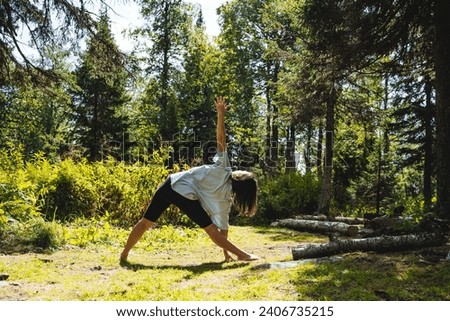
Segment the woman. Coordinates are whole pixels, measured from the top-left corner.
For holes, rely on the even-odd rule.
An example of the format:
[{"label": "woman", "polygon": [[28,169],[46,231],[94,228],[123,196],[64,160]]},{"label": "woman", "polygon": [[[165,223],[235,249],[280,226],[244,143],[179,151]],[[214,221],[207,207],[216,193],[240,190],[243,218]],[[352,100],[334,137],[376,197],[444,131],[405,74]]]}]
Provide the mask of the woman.
[{"label": "woman", "polygon": [[226,150],[226,138],[224,120],[226,105],[223,97],[218,97],[214,102],[217,112],[217,153],[214,158],[215,164],[195,167],[187,171],[173,174],[158,188],[144,216],[136,225],[130,234],[121,256],[121,260],[126,260],[130,251],[148,229],[154,226],[155,222],[169,205],[174,204],[178,207],[192,220],[204,230],[215,244],[222,248],[226,261],[233,261],[230,253],[235,254],[238,260],[247,261],[256,260],[260,258],[238,248],[227,239],[229,225],[228,221],[231,204],[235,205],[242,215],[251,216],[255,214],[257,205],[257,182],[255,177],[252,173],[245,171],[232,171]]}]

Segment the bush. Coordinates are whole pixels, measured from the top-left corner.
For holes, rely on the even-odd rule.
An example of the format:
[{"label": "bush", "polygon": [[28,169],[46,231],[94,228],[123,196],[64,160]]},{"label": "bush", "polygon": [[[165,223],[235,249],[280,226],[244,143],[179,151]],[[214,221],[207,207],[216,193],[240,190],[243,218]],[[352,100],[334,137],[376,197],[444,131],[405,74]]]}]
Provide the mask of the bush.
[{"label": "bush", "polygon": [[28,243],[36,247],[44,249],[53,249],[57,248],[64,243],[63,239],[63,235],[59,225],[55,223],[49,222],[44,221],[41,217],[30,221],[24,226],[24,232],[21,234],[24,235],[24,243]]},{"label": "bush", "polygon": [[[151,164],[127,164],[110,159],[104,162],[90,163],[84,160],[78,162],[68,159],[52,164],[40,155],[36,155],[32,161],[24,162],[19,151],[8,152],[0,149],[0,224],[5,224],[10,219],[14,219],[20,222],[26,222],[33,218],[43,217],[48,221],[72,221],[77,218],[103,217],[107,212],[111,221],[119,224],[128,226],[141,217],[157,187],[168,176],[169,172],[163,165],[163,161],[156,153]],[[161,219],[160,223],[178,223],[182,217],[177,209],[171,208]]]},{"label": "bush", "polygon": [[76,164],[71,160],[66,160],[54,166],[54,177],[49,183],[46,193],[41,193],[42,201],[42,210],[45,216],[48,220],[57,219],[55,220],[67,221],[79,216],[85,216],[89,217],[95,214],[98,204],[97,191],[95,190],[94,181],[92,177],[92,166],[84,162]]},{"label": "bush", "polygon": [[37,248],[40,250],[55,249],[59,247],[65,243],[62,227],[55,222],[47,222],[42,218],[33,218],[25,222],[21,222],[10,219],[7,224],[0,224],[0,246],[1,252],[6,253],[24,252],[33,251]]},{"label": "bush", "polygon": [[313,174],[307,174],[303,175],[296,172],[283,174],[260,181],[259,207],[258,214],[261,219],[271,221],[282,218],[288,217],[296,213],[311,214],[317,210],[320,193],[320,184]]},{"label": "bush", "polygon": [[38,196],[35,182],[29,179],[28,173],[20,151],[18,150],[9,150],[11,151],[0,150],[0,224],[6,224],[9,219],[15,219],[20,221],[29,219],[35,217],[39,217],[41,214],[38,208]]}]

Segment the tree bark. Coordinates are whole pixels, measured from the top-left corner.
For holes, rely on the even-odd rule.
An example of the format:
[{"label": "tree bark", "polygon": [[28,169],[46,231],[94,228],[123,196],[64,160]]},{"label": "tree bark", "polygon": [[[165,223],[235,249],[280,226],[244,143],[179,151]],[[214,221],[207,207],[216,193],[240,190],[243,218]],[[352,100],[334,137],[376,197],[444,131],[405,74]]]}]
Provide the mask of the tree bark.
[{"label": "tree bark", "polygon": [[296,171],[295,150],[295,136],[296,128],[295,126],[292,122],[288,129],[289,134],[287,138],[287,142],[285,150],[285,156],[286,162],[285,167],[287,172],[291,171],[292,172]]},{"label": "tree bark", "polygon": [[432,97],[432,85],[431,81],[428,76],[426,76],[425,89],[426,96],[426,100],[425,109],[426,107],[424,123],[425,121],[425,132],[424,155],[423,180],[423,192],[425,207],[427,211],[431,208],[432,202],[433,191],[432,186],[433,164],[433,124],[432,124],[434,109],[431,101]]},{"label": "tree bark", "polygon": [[446,242],[446,237],[442,234],[429,233],[429,234],[390,236],[386,236],[362,239],[339,240],[334,242],[327,243],[316,245],[311,245],[301,248],[293,248],[292,251],[293,259],[297,260],[309,258],[315,258],[353,252],[363,251],[388,252],[406,250],[410,250],[415,248],[419,248],[442,245]]},{"label": "tree bark", "polygon": [[313,122],[309,121],[306,126],[306,147],[304,151],[305,167],[306,173],[310,173],[312,168],[311,155],[311,143],[313,132],[313,128],[312,123]]},{"label": "tree bark", "polygon": [[339,233],[343,235],[354,237],[358,234],[359,229],[357,226],[339,222],[319,221],[308,220],[288,219],[283,219],[272,224],[272,226],[276,226],[285,227],[297,230],[304,231],[312,232],[331,233]]},{"label": "tree bark", "polygon": [[436,140],[437,162],[437,199],[439,214],[443,219],[450,219],[450,18],[450,2],[447,0],[435,0],[435,38],[434,45],[436,97]]},{"label": "tree bark", "polygon": [[339,216],[335,217],[331,217],[324,215],[298,215],[294,217],[296,218],[294,219],[305,220],[325,221],[338,222],[345,223],[351,225],[363,225],[364,223],[364,219],[360,218],[347,217]]},{"label": "tree bark", "polygon": [[334,137],[335,115],[335,106],[337,102],[337,93],[335,87],[334,89],[334,83],[327,100],[326,120],[325,131],[325,157],[323,173],[322,186],[321,194],[320,195],[318,211],[319,213],[328,215],[329,212],[332,194],[332,176],[333,154],[334,145],[333,144]]},{"label": "tree bark", "polygon": [[323,178],[322,157],[323,145],[322,146],[323,140],[323,135],[322,122],[320,122],[318,130],[317,147],[317,158],[316,162],[318,177],[318,178],[320,182]]}]

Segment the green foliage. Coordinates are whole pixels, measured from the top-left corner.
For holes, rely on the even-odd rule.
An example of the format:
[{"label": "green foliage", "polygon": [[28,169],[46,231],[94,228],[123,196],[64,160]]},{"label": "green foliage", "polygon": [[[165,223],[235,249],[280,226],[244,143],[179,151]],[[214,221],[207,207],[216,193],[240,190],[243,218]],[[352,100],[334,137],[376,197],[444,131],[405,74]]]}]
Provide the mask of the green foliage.
[{"label": "green foliage", "polygon": [[57,169],[57,174],[50,191],[45,197],[45,214],[49,219],[53,214],[57,219],[64,220],[82,216],[86,218],[100,216],[109,213],[111,220],[119,223],[134,220],[142,214],[152,194],[169,173],[162,166],[154,165],[126,165],[110,158],[106,163],[99,162],[91,164],[86,162],[76,163],[70,160],[63,161]]},{"label": "green foliage", "polygon": [[260,184],[259,206],[258,215],[264,219],[273,220],[301,213],[305,214],[312,213],[317,210],[318,202],[318,198],[320,194],[320,184],[313,174],[307,174],[303,175],[298,172],[290,173],[282,174],[277,177],[272,177],[264,179]]},{"label": "green foliage", "polygon": [[64,243],[63,237],[62,230],[60,226],[54,222],[48,222],[41,218],[36,218],[22,225],[23,233],[21,233],[22,236],[25,235],[25,243],[29,243],[35,247],[38,247],[44,249],[48,249],[57,248]]},{"label": "green foliage", "polygon": [[4,253],[12,252],[52,250],[56,249],[65,243],[64,235],[62,226],[54,222],[48,222],[40,217],[34,217],[24,222],[9,219],[7,224],[0,224],[0,246]]},{"label": "green foliage", "polygon": [[430,207],[426,205],[423,195],[423,187],[421,183],[422,182],[423,174],[421,170],[418,166],[412,166],[410,167],[405,167],[399,170],[395,175],[395,188],[393,191],[393,201],[391,205],[392,209],[396,207],[400,207],[404,208],[403,215],[410,216],[414,218],[418,221],[422,219],[427,214],[429,214],[432,209],[436,204],[436,197],[432,197]]},{"label": "green foliage", "polygon": [[125,239],[124,230],[115,229],[109,222],[110,220],[110,216],[107,212],[103,217],[92,217],[88,219],[80,217],[74,220],[71,224],[64,227],[64,239],[67,244],[81,247],[85,247],[92,244],[115,244],[120,239]]},{"label": "green foliage", "polygon": [[38,190],[34,182],[30,181],[23,158],[22,152],[18,149],[12,149],[8,151],[4,150],[0,150],[0,224],[6,224],[8,219],[23,220],[27,220],[31,218],[40,216],[38,205]]},{"label": "green foliage", "polygon": [[[90,219],[107,215],[108,219],[114,223],[128,225],[142,215],[152,195],[161,182],[166,178],[169,172],[162,164],[163,160],[156,152],[153,158],[154,163],[129,165],[117,161],[111,158],[104,162],[89,163],[85,160],[77,163],[69,159],[52,164],[43,157],[37,155],[33,161],[24,162],[19,151],[0,152],[0,165],[2,169],[0,173],[0,221],[3,225],[10,219],[26,222],[33,218],[42,217],[49,221],[69,221],[81,217]],[[172,210],[161,222],[180,222],[180,215],[178,210]]]},{"label": "green foliage", "polygon": [[87,51],[81,55],[82,62],[75,72],[78,88],[74,89],[73,102],[73,119],[75,123],[74,129],[76,141],[86,148],[89,159],[95,161],[102,159],[104,153],[111,149],[120,141],[123,145],[128,126],[125,106],[129,99],[126,89],[128,75],[125,68],[124,54],[119,53],[110,29],[107,13],[102,13],[97,26],[97,32],[89,38]]}]

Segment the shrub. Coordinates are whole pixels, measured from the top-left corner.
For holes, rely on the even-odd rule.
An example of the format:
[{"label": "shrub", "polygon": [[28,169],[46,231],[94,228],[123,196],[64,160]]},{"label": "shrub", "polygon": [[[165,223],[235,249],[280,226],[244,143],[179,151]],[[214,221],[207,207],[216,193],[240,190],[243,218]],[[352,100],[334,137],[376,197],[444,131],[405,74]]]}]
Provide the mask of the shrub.
[{"label": "shrub", "polygon": [[297,172],[283,174],[260,181],[259,205],[258,216],[263,219],[271,221],[278,219],[287,217],[293,214],[298,213],[310,214],[317,210],[318,200],[320,193],[320,184],[313,174],[307,174],[303,175]]},{"label": "shrub", "polygon": [[71,160],[66,160],[58,164],[55,164],[54,169],[55,174],[48,187],[46,193],[41,193],[42,201],[42,209],[45,216],[48,220],[55,219],[65,221],[70,220],[76,217],[84,215],[88,217],[94,215],[98,206],[97,192],[93,183],[92,171],[91,166],[85,162],[76,164]]},{"label": "shrub", "polygon": [[0,252],[7,253],[12,253],[26,251],[33,251],[37,248],[41,250],[56,249],[65,243],[62,227],[55,222],[48,222],[39,216],[38,218],[33,218],[27,221],[20,222],[9,218],[8,224],[0,224]]},{"label": "shrub", "polygon": [[63,235],[60,226],[53,222],[48,222],[41,218],[37,218],[28,222],[25,226],[22,234],[24,238],[24,243],[28,243],[36,247],[44,249],[50,249],[57,248],[64,243],[63,239]]},{"label": "shrub", "polygon": [[29,179],[26,167],[19,150],[9,150],[11,151],[0,150],[0,224],[6,224],[8,219],[27,220],[33,217],[39,217],[41,214],[38,209],[38,197],[35,183]]},{"label": "shrub", "polygon": [[[5,224],[11,218],[21,222],[25,222],[33,218],[42,217],[49,221],[72,221],[77,218],[103,217],[108,211],[110,221],[128,226],[142,216],[153,194],[157,188],[170,173],[165,167],[163,158],[156,153],[151,158],[152,162],[132,164],[120,162],[111,158],[103,162],[90,163],[85,160],[77,161],[67,159],[55,163],[51,163],[41,155],[35,155],[31,161],[27,162],[23,161],[20,151],[10,151],[0,150],[0,224]],[[172,207],[161,218],[160,223],[183,223],[184,218],[176,208]]]}]

